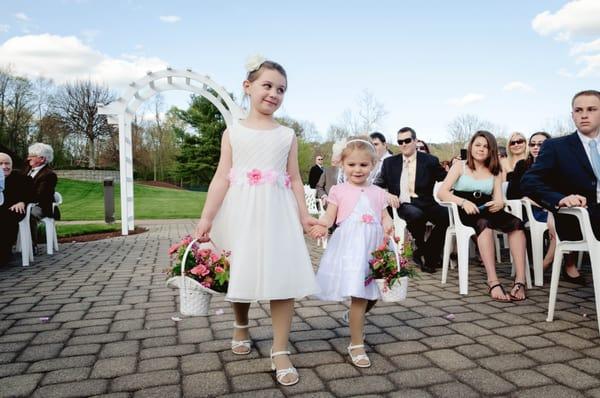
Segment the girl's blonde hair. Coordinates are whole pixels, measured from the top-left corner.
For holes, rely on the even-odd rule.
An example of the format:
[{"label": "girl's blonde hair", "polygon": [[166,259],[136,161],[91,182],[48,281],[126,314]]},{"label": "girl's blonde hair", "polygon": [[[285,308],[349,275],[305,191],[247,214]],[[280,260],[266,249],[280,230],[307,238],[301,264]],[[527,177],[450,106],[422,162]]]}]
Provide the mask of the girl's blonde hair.
[{"label": "girl's blonde hair", "polygon": [[364,151],[369,153],[373,165],[376,165],[378,158],[374,146],[369,142],[368,137],[358,137],[349,140],[342,151],[341,156],[341,161],[343,162],[345,158],[355,151]]}]

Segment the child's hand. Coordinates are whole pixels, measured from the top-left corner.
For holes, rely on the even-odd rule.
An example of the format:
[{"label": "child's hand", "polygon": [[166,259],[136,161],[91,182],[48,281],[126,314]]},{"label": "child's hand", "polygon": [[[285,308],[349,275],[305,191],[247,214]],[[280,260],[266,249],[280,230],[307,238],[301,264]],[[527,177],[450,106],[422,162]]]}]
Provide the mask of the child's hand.
[{"label": "child's hand", "polygon": [[318,220],[312,216],[308,215],[301,220],[302,225],[305,233],[309,233],[311,229],[313,226],[318,224]]},{"label": "child's hand", "polygon": [[322,237],[327,236],[328,230],[329,229],[324,226],[320,225],[316,225],[310,228],[310,235],[313,239],[317,239]]},{"label": "child's hand", "polygon": [[202,241],[207,241],[211,238],[209,238],[209,233],[211,229],[212,225],[212,222],[208,221],[207,219],[201,218],[198,222],[194,235],[195,237],[196,238]]},{"label": "child's hand", "polygon": [[383,220],[383,222],[382,224],[384,232],[386,236],[394,236],[394,228],[393,221],[387,220]]}]

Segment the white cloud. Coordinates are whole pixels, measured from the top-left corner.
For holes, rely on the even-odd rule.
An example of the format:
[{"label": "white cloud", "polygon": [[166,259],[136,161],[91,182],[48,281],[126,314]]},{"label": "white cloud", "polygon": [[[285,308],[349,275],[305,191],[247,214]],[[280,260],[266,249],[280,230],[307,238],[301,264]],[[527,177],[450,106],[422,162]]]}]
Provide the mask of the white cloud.
[{"label": "white cloud", "polygon": [[175,23],[180,21],[181,19],[181,17],[173,15],[170,15],[166,16],[160,16],[159,18],[162,22],[171,23]]},{"label": "white cloud", "polygon": [[507,83],[503,88],[504,91],[510,91],[530,92],[534,91],[533,87],[523,82],[517,81],[514,81]]},{"label": "white cloud", "polygon": [[26,22],[30,20],[30,19],[25,13],[21,12],[15,14],[15,18],[21,21]]},{"label": "white cloud", "polygon": [[547,36],[556,33],[559,39],[569,39],[576,35],[595,35],[600,34],[600,1],[596,0],[575,0],[567,3],[559,10],[554,13],[546,10],[535,17],[532,22],[532,28],[538,33],[543,36]]},{"label": "white cloud", "polygon": [[470,104],[482,101],[485,97],[484,95],[475,93],[469,93],[462,97],[456,98],[452,98],[447,101],[448,104],[455,106],[462,107],[467,105]]},{"label": "white cloud", "polygon": [[600,38],[590,42],[580,43],[575,44],[571,47],[570,54],[571,55],[575,55],[583,53],[598,52],[600,52]]},{"label": "white cloud", "polygon": [[0,24],[0,33],[5,33],[9,31],[10,29],[10,25],[4,24]]},{"label": "white cloud", "polygon": [[123,88],[129,83],[144,76],[147,71],[164,69],[167,65],[167,61],[154,57],[138,57],[132,56],[115,58],[102,53],[83,43],[79,38],[72,36],[60,36],[47,34],[12,37],[0,45],[0,60],[10,60],[10,65],[17,73],[32,77],[43,76],[54,80],[58,83],[80,79],[89,79],[106,84],[113,89]]},{"label": "white cloud", "polygon": [[600,77],[600,52],[599,54],[578,57],[576,62],[579,64],[584,64],[584,68],[577,73],[578,77],[585,77],[596,76]]}]

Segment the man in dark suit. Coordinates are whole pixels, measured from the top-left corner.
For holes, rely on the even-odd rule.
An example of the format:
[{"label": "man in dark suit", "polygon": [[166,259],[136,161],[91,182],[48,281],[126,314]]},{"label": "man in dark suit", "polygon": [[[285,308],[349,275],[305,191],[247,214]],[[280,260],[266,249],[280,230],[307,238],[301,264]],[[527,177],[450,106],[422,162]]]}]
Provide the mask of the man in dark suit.
[{"label": "man in dark suit", "polygon": [[309,176],[308,181],[310,188],[315,189],[320,177],[323,172],[323,156],[318,154],[315,158],[315,165],[312,166],[309,172]]},{"label": "man in dark suit", "polygon": [[4,201],[0,205],[0,266],[8,263],[11,253],[12,247],[16,239],[18,230],[18,224],[25,216],[27,203],[31,201],[32,185],[31,179],[13,171],[12,166],[12,159],[8,154],[0,152],[0,173],[5,177],[3,196]]},{"label": "man in dark suit", "polygon": [[[524,194],[554,213],[557,233],[561,240],[578,240],[582,237],[577,219],[571,216],[555,213],[559,207],[586,206],[590,217],[593,231],[596,239],[600,239],[600,114],[600,91],[586,90],[576,94],[572,101],[572,117],[577,129],[574,133],[545,141],[536,160],[521,180],[521,186]],[[577,277],[578,273],[575,267],[566,268],[569,278]]]},{"label": "man in dark suit", "polygon": [[[432,155],[416,151],[416,133],[411,127],[404,127],[398,131],[397,137],[401,153],[390,157],[383,161],[380,174],[376,179],[375,184],[389,191],[388,202],[392,208],[396,208],[399,216],[407,222],[407,227],[415,241],[417,248],[414,254],[414,261],[426,272],[434,272],[440,262],[446,228],[449,222],[447,209],[437,204],[433,197],[433,189],[435,182],[443,180],[446,174],[439,162],[438,158]],[[424,240],[426,225],[428,221],[435,225],[427,241]],[[421,264],[421,257],[425,257],[425,262]]]},{"label": "man in dark suit", "polygon": [[33,181],[33,202],[37,204],[32,208],[31,215],[31,222],[32,240],[37,245],[37,224],[42,218],[47,217],[55,218],[53,207],[55,189],[57,182],[57,176],[49,165],[53,159],[53,150],[49,145],[41,143],[35,143],[29,147],[27,160],[29,165],[27,170],[27,174]]}]

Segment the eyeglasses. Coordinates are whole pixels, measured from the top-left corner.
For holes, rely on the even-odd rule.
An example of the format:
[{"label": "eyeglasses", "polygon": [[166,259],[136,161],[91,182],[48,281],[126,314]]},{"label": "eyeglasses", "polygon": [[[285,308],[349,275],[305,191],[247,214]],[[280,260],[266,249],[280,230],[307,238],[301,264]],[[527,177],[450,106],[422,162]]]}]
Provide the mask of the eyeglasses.
[{"label": "eyeglasses", "polygon": [[425,149],[425,147],[423,146],[417,146],[416,149],[420,151],[424,151]]},{"label": "eyeglasses", "polygon": [[397,140],[398,144],[398,145],[409,144],[414,140],[411,138],[407,138],[405,139],[399,139]]},{"label": "eyeglasses", "polygon": [[324,158],[318,158],[315,160],[320,161],[324,160],[322,159]]},{"label": "eyeglasses", "polygon": [[525,142],[525,140],[523,139],[516,139],[518,140],[514,140],[509,142],[510,146],[513,146],[519,144],[524,144]]},{"label": "eyeglasses", "polygon": [[531,142],[527,145],[530,147],[541,147],[543,143],[544,142]]}]

